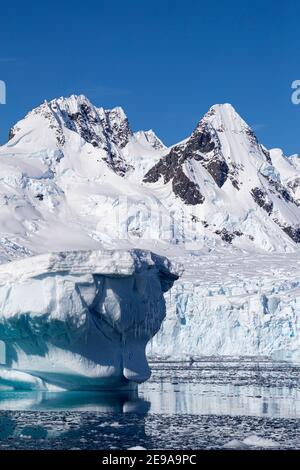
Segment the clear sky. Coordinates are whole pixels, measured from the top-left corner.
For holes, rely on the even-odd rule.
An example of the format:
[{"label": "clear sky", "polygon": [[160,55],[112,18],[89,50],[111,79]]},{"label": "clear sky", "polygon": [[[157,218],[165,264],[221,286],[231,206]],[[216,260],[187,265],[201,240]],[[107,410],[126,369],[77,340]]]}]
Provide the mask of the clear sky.
[{"label": "clear sky", "polygon": [[1,2],[0,47],[0,79],[7,83],[7,105],[0,105],[0,141],[5,142],[10,126],[45,99],[83,93],[96,105],[108,107],[123,106],[134,130],[153,128],[166,144],[175,143],[190,134],[197,122],[210,106],[216,103],[231,102],[244,119],[253,127],[262,143],[269,147],[282,147],[287,154],[300,153],[300,107],[291,103],[291,82],[300,78],[300,0],[158,0],[146,0],[24,1],[15,0],[11,2]]}]

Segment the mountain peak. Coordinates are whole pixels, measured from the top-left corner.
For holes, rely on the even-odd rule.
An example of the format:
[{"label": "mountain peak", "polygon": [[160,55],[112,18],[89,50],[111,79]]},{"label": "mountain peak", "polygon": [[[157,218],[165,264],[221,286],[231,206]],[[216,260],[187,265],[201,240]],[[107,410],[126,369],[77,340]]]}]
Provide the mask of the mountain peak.
[{"label": "mountain peak", "polygon": [[128,119],[126,113],[125,113],[123,108],[119,106],[117,106],[111,109],[105,109],[105,112],[109,113],[109,114],[114,116],[120,120],[123,120]]},{"label": "mountain peak", "polygon": [[208,123],[212,125],[215,129],[235,131],[243,131],[251,129],[248,125],[230,103],[224,103],[222,104],[216,104],[211,107],[201,120],[199,124]]},{"label": "mountain peak", "polygon": [[73,94],[68,97],[61,96],[61,97],[50,100],[45,100],[44,103],[36,108],[29,114],[34,113],[36,114],[44,111],[45,107],[54,113],[62,110],[66,112],[70,115],[73,115],[79,112],[83,107],[91,109],[95,107],[92,104],[86,96],[82,94],[78,95]]},{"label": "mountain peak", "polygon": [[53,98],[55,99],[50,100],[50,103],[54,103],[57,102],[61,104],[64,103],[68,103],[69,105],[74,104],[78,104],[87,103],[91,104],[88,98],[83,94],[75,95],[77,94],[72,94],[69,96],[62,96],[58,98]]},{"label": "mountain peak", "polygon": [[[260,248],[275,249],[279,244],[284,249],[288,249],[295,243],[300,243],[300,181],[299,176],[300,160],[296,157],[286,159],[281,152],[274,150],[270,152],[259,143],[252,130],[229,103],[217,104],[211,107],[187,139],[169,148],[165,147],[152,130],[132,133],[124,110],[120,106],[109,109],[94,106],[84,95],[72,95],[43,102],[13,128],[10,141],[0,149],[0,159],[3,164],[0,198],[3,208],[11,206],[12,217],[16,217],[15,227],[19,230],[19,221],[24,219],[24,234],[30,231],[38,237],[38,217],[47,217],[46,210],[50,213],[47,220],[52,221],[52,210],[59,214],[60,206],[71,203],[70,214],[77,210],[76,219],[80,220],[80,226],[88,226],[88,236],[97,239],[100,226],[106,227],[109,213],[114,218],[115,202],[119,194],[127,194],[132,202],[128,219],[123,225],[139,237],[144,233],[139,224],[147,226],[148,217],[143,216],[144,202],[149,200],[163,208],[164,214],[171,210],[167,225],[172,228],[172,241],[186,236],[185,229],[196,240],[206,239],[214,243],[219,239],[223,242],[246,246],[253,242]],[[183,215],[186,210],[193,229],[183,227]],[[61,220],[64,225],[66,211],[61,210]],[[23,200],[27,201],[28,209],[23,210]],[[111,234],[115,236],[115,229],[108,228]],[[32,214],[32,222],[26,221]]]},{"label": "mountain peak", "polygon": [[148,144],[155,149],[166,149],[166,147],[161,140],[161,138],[160,140],[152,129],[150,129],[146,131],[138,131],[134,134],[137,140],[144,143]]}]

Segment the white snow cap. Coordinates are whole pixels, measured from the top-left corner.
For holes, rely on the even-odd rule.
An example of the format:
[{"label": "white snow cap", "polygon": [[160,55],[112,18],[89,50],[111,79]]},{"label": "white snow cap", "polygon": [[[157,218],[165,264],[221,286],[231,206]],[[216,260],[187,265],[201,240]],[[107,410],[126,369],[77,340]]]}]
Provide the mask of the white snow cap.
[{"label": "white snow cap", "polygon": [[230,103],[224,103],[222,104],[216,104],[211,107],[200,122],[206,121],[211,123],[215,128],[220,127],[224,130],[230,130],[232,131],[237,130],[239,131],[245,128],[249,128],[248,124],[245,122],[235,109]]},{"label": "white snow cap", "polygon": [[[259,143],[254,133],[230,103],[216,104],[210,108],[187,139],[167,149],[152,129],[132,133],[124,110],[118,106],[111,109],[94,106],[85,95],[72,95],[67,98],[61,97],[42,104],[14,126],[8,143],[0,148],[0,173],[4,175],[0,182],[0,219],[3,229],[0,245],[0,259],[11,259],[14,253],[20,255],[56,249],[83,249],[118,246],[120,233],[132,236],[133,240],[126,240],[125,247],[139,246],[140,241],[147,239],[159,244],[168,233],[167,244],[192,240],[200,247],[213,244],[232,245],[240,249],[255,249],[271,251],[294,251],[300,239],[300,186],[298,158],[286,159],[285,155],[269,151]],[[156,220],[164,220],[164,225],[159,227]],[[54,226],[60,236],[52,236]]]}]

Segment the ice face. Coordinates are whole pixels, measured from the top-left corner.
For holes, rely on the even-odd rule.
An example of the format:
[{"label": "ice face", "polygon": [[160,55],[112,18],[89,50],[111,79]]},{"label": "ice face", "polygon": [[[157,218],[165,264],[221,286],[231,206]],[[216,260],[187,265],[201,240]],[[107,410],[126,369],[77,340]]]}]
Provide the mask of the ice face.
[{"label": "ice face", "polygon": [[0,365],[3,364],[5,364],[6,358],[6,352],[5,343],[2,341],[0,341]]},{"label": "ice face", "polygon": [[173,283],[178,276],[171,264],[165,259],[147,252],[135,251],[99,251],[58,253],[29,258],[0,266],[0,340],[5,342],[6,349],[5,368],[0,368],[0,383],[16,388],[53,390],[62,389],[91,390],[127,386],[133,383],[139,383],[149,378],[150,372],[145,354],[145,348],[148,341],[158,330],[165,316],[165,304],[163,294]]},{"label": "ice face", "polygon": [[167,316],[160,330],[148,346],[149,356],[184,360],[204,356],[264,356],[275,360],[300,361],[300,296],[299,255],[281,254],[270,256],[262,254],[249,255],[245,254],[216,252],[199,257],[186,254],[184,275],[166,295]]}]

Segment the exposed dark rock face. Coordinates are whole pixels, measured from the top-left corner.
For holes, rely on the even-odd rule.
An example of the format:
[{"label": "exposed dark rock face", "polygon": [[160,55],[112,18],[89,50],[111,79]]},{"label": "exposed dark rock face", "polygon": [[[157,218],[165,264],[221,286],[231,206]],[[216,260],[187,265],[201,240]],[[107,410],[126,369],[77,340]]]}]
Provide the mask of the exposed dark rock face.
[{"label": "exposed dark rock face", "polygon": [[293,197],[290,193],[288,189],[282,185],[280,181],[275,181],[273,180],[269,177],[265,175],[262,175],[268,182],[270,186],[270,191],[277,196],[277,197],[282,198],[287,202],[291,202],[292,203],[297,204]]},{"label": "exposed dark rock face", "polygon": [[226,242],[231,244],[234,238],[234,234],[233,233],[229,233],[224,227],[222,230],[216,230],[215,233],[220,236],[223,241],[227,241]]},{"label": "exposed dark rock face", "polygon": [[[251,192],[252,196],[259,206],[263,208],[270,216],[273,211],[273,202],[269,198],[266,192],[259,188],[254,188]],[[300,243],[300,226],[285,225],[275,218],[272,220],[296,243]],[[278,183],[274,183],[274,186],[277,192],[277,194],[273,191],[279,198],[282,197],[287,202],[295,203],[289,192],[282,186]]]},{"label": "exposed dark rock face", "polygon": [[115,144],[116,147],[123,148],[128,143],[129,139],[132,135],[127,117],[119,116],[117,112],[122,112],[117,109],[113,110],[103,110],[99,113],[92,107],[85,103],[80,104],[79,112],[74,115],[68,116],[75,125],[75,129],[85,141],[90,143],[96,148],[102,148],[108,153],[108,157],[104,159],[108,165],[120,176],[124,176],[130,167],[125,163],[117,149],[111,144]]},{"label": "exposed dark rock face", "polygon": [[204,131],[195,136],[198,142],[198,150],[203,153],[208,153],[212,151],[215,147],[215,143],[212,140],[211,136],[208,132]]},{"label": "exposed dark rock face", "polygon": [[13,139],[16,134],[16,132],[15,128],[11,128],[9,131],[9,133],[8,140],[9,140]]},{"label": "exposed dark rock face", "polygon": [[251,194],[256,203],[268,213],[269,216],[272,212],[273,208],[273,203],[269,198],[266,192],[259,188],[254,188],[251,190]]},{"label": "exposed dark rock face", "polygon": [[144,182],[153,183],[157,182],[162,176],[166,185],[169,181],[176,176],[177,168],[180,168],[184,162],[184,158],[181,152],[181,146],[177,146],[170,150],[169,154],[162,158],[157,164],[152,167],[144,177]]},{"label": "exposed dark rock face", "polygon": [[130,137],[132,136],[132,132],[129,125],[129,121],[125,115],[123,119],[117,119],[117,110],[104,110],[105,118],[102,118],[101,121],[104,131],[107,137],[109,137],[112,142],[121,148],[125,147],[129,141]]},{"label": "exposed dark rock face", "polygon": [[98,109],[94,107],[87,101],[78,102],[78,112],[70,112],[68,107],[61,107],[57,101],[46,103],[36,111],[41,112],[50,122],[50,127],[55,129],[57,142],[59,147],[65,146],[65,138],[62,125],[75,132],[86,142],[94,146],[93,147],[105,150],[108,155],[104,160],[118,175],[124,176],[129,169],[118,150],[126,145],[132,135],[127,118],[124,114],[122,110],[118,108],[111,110]]},{"label": "exposed dark rock face", "polygon": [[184,164],[189,165],[189,170],[193,173],[192,161],[199,161],[204,168],[208,171],[218,186],[221,188],[227,179],[229,172],[229,168],[220,150],[220,144],[215,133],[211,132],[207,129],[205,123],[196,128],[188,141],[183,144],[180,144],[172,148],[169,154],[162,158],[144,177],[144,182],[151,183],[155,183],[162,177],[165,184],[172,180],[172,185],[174,193],[182,199],[185,203],[194,205],[203,203],[204,197],[201,193],[201,188],[186,176],[183,169]]},{"label": "exposed dark rock face", "polygon": [[300,243],[300,227],[285,226],[281,228],[283,229],[283,230],[294,242],[299,243]]},{"label": "exposed dark rock face", "polygon": [[213,178],[219,187],[221,188],[226,181],[228,176],[229,170],[229,168],[225,160],[221,160],[217,158],[214,158],[206,163],[206,168]]},{"label": "exposed dark rock face", "polygon": [[231,180],[231,182],[234,188],[238,190],[240,190],[240,185],[238,181],[239,180],[233,179],[235,178],[230,178]]},{"label": "exposed dark rock face", "polygon": [[182,199],[187,205],[194,205],[203,203],[205,199],[203,195],[201,194],[199,186],[188,178],[181,167],[185,161],[185,157],[181,151],[181,146],[177,146],[172,149],[170,153],[161,159],[144,177],[144,182],[153,183],[157,182],[162,177],[165,184],[172,180],[172,187],[174,194]]},{"label": "exposed dark rock face", "polygon": [[86,142],[91,143],[95,147],[99,147],[99,135],[95,132],[95,128],[100,122],[98,117],[87,104],[83,103],[79,107],[79,111],[73,114],[69,114],[63,110],[61,111],[65,124],[69,129],[78,133]]},{"label": "exposed dark rock face", "polygon": [[232,232],[231,232],[224,228],[220,229],[222,230],[216,230],[215,233],[220,236],[222,240],[230,244],[231,244],[235,237],[240,237],[244,235],[241,231],[236,230]]},{"label": "exposed dark rock face", "polygon": [[279,219],[274,219],[274,221],[290,238],[296,243],[300,243],[300,226],[298,225],[294,226],[290,225],[286,225],[278,220]]},{"label": "exposed dark rock face", "polygon": [[260,147],[262,151],[265,156],[268,163],[271,164],[272,164],[272,161],[270,156],[270,152],[266,150],[263,146],[260,145]]},{"label": "exposed dark rock face", "polygon": [[284,187],[280,186],[281,187],[276,187],[277,190],[280,195],[279,198],[281,195],[283,199],[287,202],[295,202],[292,196],[291,195]]},{"label": "exposed dark rock face", "polygon": [[191,205],[195,205],[203,203],[205,199],[203,195],[200,192],[197,185],[188,178],[180,168],[176,175],[173,179],[172,183],[172,187],[175,194],[181,198],[186,204]]},{"label": "exposed dark rock face", "polygon": [[209,127],[206,123],[202,123],[200,122],[188,141],[184,150],[185,159],[200,161],[202,165],[210,174],[218,186],[221,188],[227,179],[229,172],[229,168],[222,154],[219,140],[214,129]]},{"label": "exposed dark rock face", "polygon": [[248,127],[244,129],[244,131],[248,136],[251,143],[255,146],[259,145],[258,139],[253,131],[250,127]]}]

